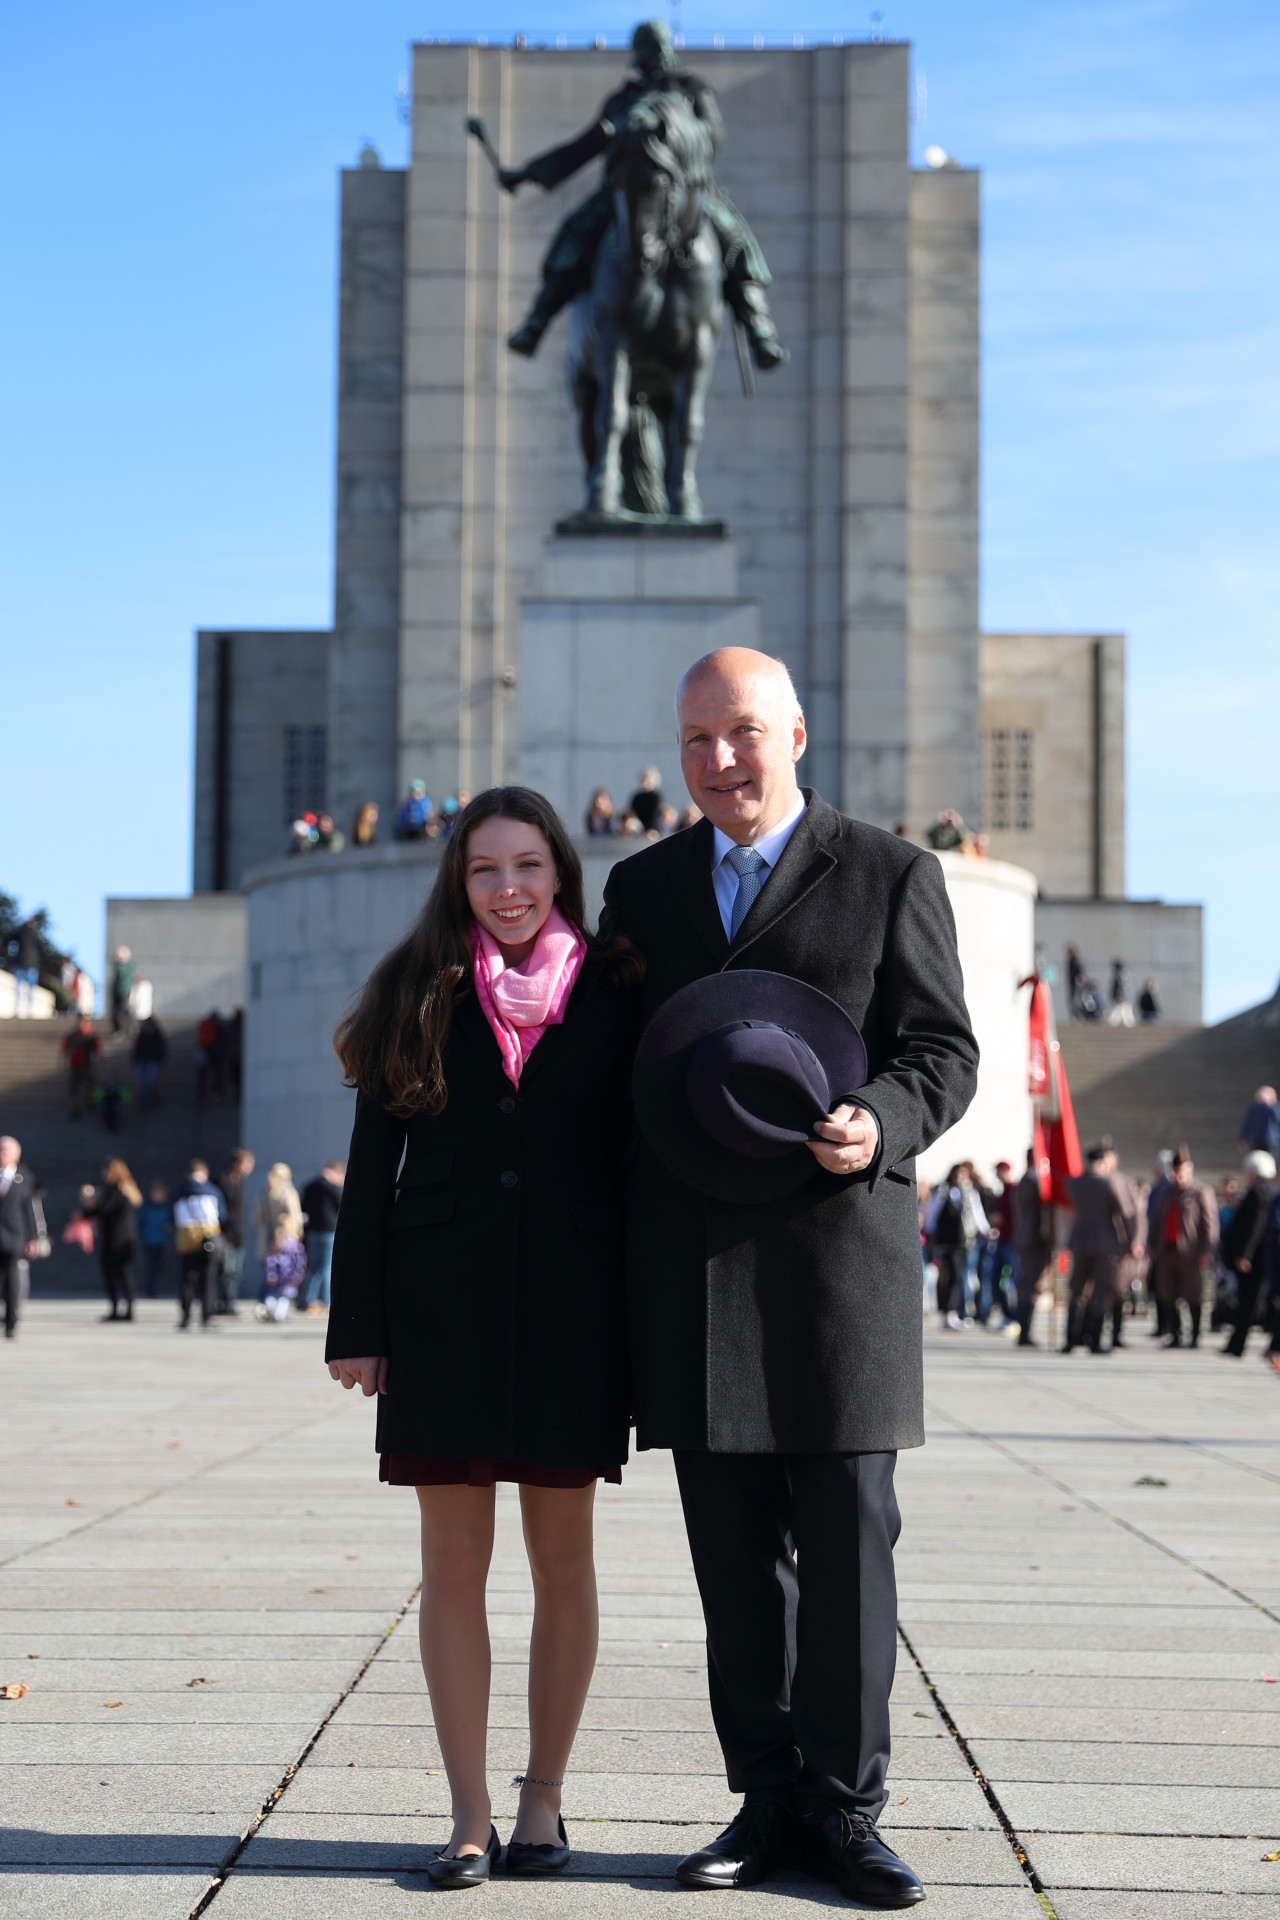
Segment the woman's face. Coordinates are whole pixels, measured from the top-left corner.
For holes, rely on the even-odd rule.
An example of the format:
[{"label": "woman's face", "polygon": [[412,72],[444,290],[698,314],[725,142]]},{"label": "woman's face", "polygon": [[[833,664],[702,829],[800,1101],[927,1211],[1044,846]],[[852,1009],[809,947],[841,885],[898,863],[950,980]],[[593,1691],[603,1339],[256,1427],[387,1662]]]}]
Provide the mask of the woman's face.
[{"label": "woman's face", "polygon": [[510,818],[494,817],[479,823],[469,834],[465,860],[466,890],[471,911],[477,922],[502,943],[508,963],[517,964],[531,952],[537,935],[551,912],[559,883],[554,857],[546,838],[538,828]]}]

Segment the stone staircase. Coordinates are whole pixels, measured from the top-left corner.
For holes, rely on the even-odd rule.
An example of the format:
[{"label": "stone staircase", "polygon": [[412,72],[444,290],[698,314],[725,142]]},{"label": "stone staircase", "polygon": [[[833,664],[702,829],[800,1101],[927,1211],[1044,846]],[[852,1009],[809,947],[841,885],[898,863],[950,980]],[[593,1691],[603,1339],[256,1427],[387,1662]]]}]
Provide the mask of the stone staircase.
[{"label": "stone staircase", "polygon": [[[229,1102],[195,1103],[195,1024],[164,1026],[170,1054],[160,1071],[160,1108],[142,1113],[134,1100],[126,1103],[118,1130],[110,1133],[92,1108],[79,1121],[68,1118],[67,1073],[58,1051],[69,1024],[62,1018],[50,1020],[0,1020],[0,1131],[21,1141],[24,1157],[43,1184],[45,1212],[55,1251],[49,1260],[32,1264],[31,1278],[33,1294],[98,1289],[98,1260],[62,1243],[61,1231],[74,1211],[79,1186],[86,1180],[97,1183],[104,1160],[117,1155],[125,1160],[142,1189],[155,1178],[172,1188],[194,1154],[201,1153],[215,1170],[223,1165],[239,1134],[239,1105]],[[111,1034],[109,1021],[99,1021],[97,1031],[103,1050],[98,1061],[98,1084],[114,1081],[133,1092],[131,1040]]]},{"label": "stone staircase", "polygon": [[1083,1148],[1103,1134],[1111,1134],[1124,1168],[1136,1176],[1146,1175],[1158,1150],[1186,1141],[1200,1173],[1211,1178],[1239,1170],[1238,1128],[1258,1084],[1280,1085],[1280,1027],[1257,1024],[1246,1014],[1210,1027],[1153,1024],[1128,1029],[1078,1022],[1060,1029],[1059,1036]]}]

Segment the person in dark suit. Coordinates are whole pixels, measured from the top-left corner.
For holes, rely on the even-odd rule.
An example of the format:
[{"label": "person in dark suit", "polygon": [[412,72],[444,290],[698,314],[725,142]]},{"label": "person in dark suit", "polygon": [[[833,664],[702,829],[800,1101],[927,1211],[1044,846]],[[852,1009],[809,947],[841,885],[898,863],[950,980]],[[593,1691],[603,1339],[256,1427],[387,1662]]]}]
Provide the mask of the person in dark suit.
[{"label": "person in dark suit", "polygon": [[1227,1226],[1222,1230],[1219,1248],[1221,1262],[1236,1276],[1237,1300],[1234,1330],[1222,1351],[1242,1358],[1249,1332],[1254,1322],[1264,1277],[1265,1245],[1268,1217],[1275,1192],[1276,1161],[1266,1150],[1254,1150],[1245,1155],[1243,1165],[1248,1185]]},{"label": "person in dark suit", "polygon": [[1066,1191],[1075,1210],[1067,1242],[1073,1259],[1067,1336],[1063,1351],[1067,1353],[1083,1343],[1094,1353],[1102,1352],[1102,1331],[1113,1305],[1120,1258],[1129,1254],[1137,1238],[1138,1223],[1127,1195],[1114,1177],[1114,1158],[1104,1144],[1088,1149],[1086,1171],[1066,1179]]},{"label": "person in dark suit", "polygon": [[16,1336],[27,1263],[39,1256],[43,1224],[37,1201],[37,1184],[28,1166],[23,1162],[20,1143],[11,1135],[0,1138],[0,1290],[3,1294],[5,1338]]},{"label": "person in dark suit", "polygon": [[439,1886],[466,1887],[485,1879],[502,1849],[492,1825],[485,1766],[490,1668],[484,1592],[493,1541],[495,1480],[518,1482],[535,1595],[530,1672],[530,1756],[506,1868],[529,1875],[562,1869],[570,1860],[559,1793],[594,1665],[598,1628],[591,1528],[596,1479],[620,1480],[630,1438],[620,1184],[641,962],[623,943],[601,944],[585,935],[582,868],[562,823],[541,795],[515,786],[482,792],[457,817],[430,897],[409,935],[381,961],[334,1041],[358,1103],[333,1248],[327,1355],[333,1377],[377,1395],[381,1479],[418,1489],[423,1551],[421,1654],[452,1799],[453,1835],[426,1871]]},{"label": "person in dark suit", "polygon": [[1014,1244],[1017,1261],[1017,1306],[1020,1347],[1035,1347],[1031,1331],[1037,1300],[1054,1255],[1053,1205],[1042,1197],[1034,1150],[1029,1148],[1026,1159],[1026,1169],[1016,1188],[1014,1198]]},{"label": "person in dark suit", "polygon": [[627,1176],[627,1256],[633,1392],[639,1448],[672,1447],[707,1628],[711,1704],[731,1788],[746,1798],[730,1828],[676,1870],[687,1887],[741,1886],[767,1878],[799,1843],[848,1895],[887,1907],[923,1900],[919,1879],[880,1839],[896,1641],[893,1546],[900,1525],[892,1481],[897,1449],[922,1444],[922,1306],[915,1156],[963,1115],[974,1090],[977,1061],[942,870],[931,852],[845,816],[795,781],[806,725],[784,666],[750,649],[723,649],[694,665],[680,685],[676,710],[684,780],[704,820],[616,865],[607,884],[602,932],[627,935],[646,957],[645,1016],[692,982],[732,967],[789,974],[834,999],[860,1029],[870,1063],[866,1084],[819,1125],[811,1178],[786,1200],[737,1205],[706,1198],[638,1143]]}]

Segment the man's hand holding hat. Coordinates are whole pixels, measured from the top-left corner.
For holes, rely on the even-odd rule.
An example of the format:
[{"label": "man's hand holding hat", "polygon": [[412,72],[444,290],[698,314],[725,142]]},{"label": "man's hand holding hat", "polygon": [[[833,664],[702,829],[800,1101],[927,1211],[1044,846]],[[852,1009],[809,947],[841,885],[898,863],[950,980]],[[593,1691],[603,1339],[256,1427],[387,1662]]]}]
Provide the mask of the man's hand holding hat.
[{"label": "man's hand holding hat", "polygon": [[870,1166],[878,1150],[879,1136],[878,1124],[871,1113],[855,1105],[843,1102],[823,1121],[815,1125],[823,1140],[809,1143],[809,1150],[824,1169],[839,1176],[861,1171]]}]

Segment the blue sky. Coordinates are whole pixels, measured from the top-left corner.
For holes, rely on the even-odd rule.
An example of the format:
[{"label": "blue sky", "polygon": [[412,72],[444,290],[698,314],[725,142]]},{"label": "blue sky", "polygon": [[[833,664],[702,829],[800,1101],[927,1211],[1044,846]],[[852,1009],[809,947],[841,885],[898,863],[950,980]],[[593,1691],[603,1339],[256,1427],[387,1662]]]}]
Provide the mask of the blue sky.
[{"label": "blue sky", "polygon": [[[371,137],[392,165],[405,155],[394,92],[412,39],[462,31],[625,34],[637,14],[611,3],[524,15],[382,1],[225,0],[216,10],[114,0],[111,7],[51,3],[9,16],[0,81],[1,236],[9,294],[0,306],[0,712],[0,888],[51,909],[58,934],[98,970],[103,895],[184,892],[189,882],[193,628],[327,625],[330,612],[336,172]],[[1275,776],[1280,725],[1278,474],[1280,467],[1280,249],[1276,210],[1280,13],[1271,0],[1112,0],[1107,4],[914,1],[882,8],[885,36],[912,40],[924,111],[916,149],[934,141],[985,171],[984,622],[990,627],[1125,629],[1129,635],[1129,881],[1131,894],[1206,901],[1208,1014],[1216,1018],[1269,994],[1280,968]],[[786,27],[774,8],[744,5],[732,15],[685,0],[677,18],[690,38]],[[864,36],[871,14],[813,10],[807,29]]]}]

